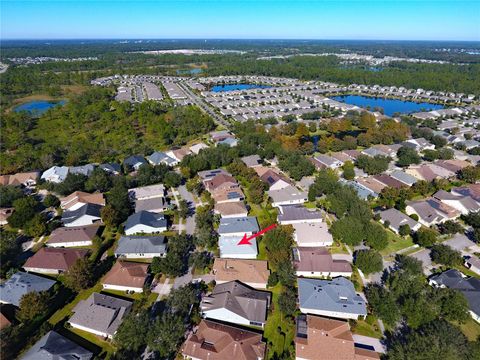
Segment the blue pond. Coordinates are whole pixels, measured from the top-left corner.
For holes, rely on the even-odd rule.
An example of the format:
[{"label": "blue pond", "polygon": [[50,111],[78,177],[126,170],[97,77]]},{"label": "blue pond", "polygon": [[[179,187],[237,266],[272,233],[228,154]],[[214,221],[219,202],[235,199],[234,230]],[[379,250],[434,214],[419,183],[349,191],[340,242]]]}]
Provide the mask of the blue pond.
[{"label": "blue pond", "polygon": [[25,103],[14,108],[14,111],[17,112],[24,111],[28,112],[33,115],[41,115],[47,111],[49,109],[56,106],[60,106],[64,105],[66,101],[63,100],[59,101],[50,101],[41,100],[37,101],[33,101],[26,103]]},{"label": "blue pond", "polygon": [[424,111],[429,111],[439,109],[443,109],[442,105],[426,103],[419,103],[411,101],[404,101],[400,100],[379,98],[356,95],[347,95],[345,96],[338,96],[332,97],[332,99],[365,108],[369,107],[372,111],[376,107],[380,107],[384,109],[384,114],[390,116],[397,112],[400,113],[408,113]]},{"label": "blue pond", "polygon": [[234,90],[245,90],[259,88],[267,88],[271,87],[267,85],[253,84],[226,84],[224,85],[217,85],[212,87],[211,90],[213,92],[236,91]]},{"label": "blue pond", "polygon": [[192,75],[201,73],[203,70],[200,68],[194,68],[192,69],[180,69],[176,70],[176,73],[180,75],[187,74],[192,74]]}]

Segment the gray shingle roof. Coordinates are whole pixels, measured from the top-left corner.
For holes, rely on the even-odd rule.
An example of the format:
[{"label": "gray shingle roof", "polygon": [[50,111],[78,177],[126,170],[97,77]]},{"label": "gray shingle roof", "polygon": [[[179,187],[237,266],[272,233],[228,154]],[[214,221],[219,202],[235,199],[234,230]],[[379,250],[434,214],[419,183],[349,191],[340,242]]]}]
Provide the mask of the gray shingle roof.
[{"label": "gray shingle roof", "polygon": [[352,314],[367,315],[366,305],[365,301],[360,295],[356,294],[354,286],[352,282],[342,277],[338,277],[331,280],[325,280],[302,278],[298,278],[298,290],[300,307],[308,309],[348,313]]},{"label": "gray shingle roof", "polygon": [[414,177],[402,171],[398,170],[394,171],[389,175],[393,178],[407,185],[411,185],[415,184],[418,180]]},{"label": "gray shingle roof", "polygon": [[132,302],[103,294],[97,293],[93,293],[88,299],[80,301],[73,310],[74,314],[70,319],[69,322],[113,336],[120,325],[125,315],[127,315],[131,308]]},{"label": "gray shingle roof", "polygon": [[92,164],[87,164],[87,165],[72,167],[69,168],[69,173],[77,174],[81,174],[86,176],[90,176],[94,170],[95,168],[96,167]]},{"label": "gray shingle roof", "polygon": [[129,157],[124,160],[124,164],[132,167],[139,163],[144,164],[148,163],[147,162],[144,158],[143,156],[138,155],[134,155]]},{"label": "gray shingle roof", "polygon": [[101,217],[100,211],[103,206],[96,204],[88,203],[75,210],[71,211],[65,211],[62,215],[62,223],[67,224],[72,223],[83,216],[87,215],[96,217],[100,219]]},{"label": "gray shingle roof", "polygon": [[318,211],[311,211],[306,208],[300,204],[295,205],[285,205],[280,207],[280,212],[278,215],[278,219],[280,222],[285,221],[312,220],[322,219],[321,213]]},{"label": "gray shingle roof", "polygon": [[5,283],[0,285],[0,298],[2,302],[12,304],[18,307],[22,296],[28,293],[46,291],[50,289],[55,283],[55,281],[39,276],[19,271],[10,277]]},{"label": "gray shingle roof", "polygon": [[126,254],[148,254],[165,253],[167,248],[164,236],[123,236],[119,239],[117,248],[114,254],[118,256]]},{"label": "gray shingle roof", "polygon": [[155,152],[148,156],[148,160],[152,163],[156,165],[158,165],[162,163],[164,163],[168,165],[172,165],[177,162],[177,161],[163,152]]},{"label": "gray shingle roof", "polygon": [[125,227],[125,231],[135,226],[140,224],[158,228],[167,227],[167,221],[163,214],[159,214],[146,211],[140,211],[129,216],[126,222]]},{"label": "gray shingle roof", "polygon": [[67,338],[54,331],[50,331],[37,342],[21,359],[24,360],[87,360],[92,359],[93,353],[89,351]]},{"label": "gray shingle roof", "polygon": [[100,164],[99,167],[100,168],[105,171],[107,172],[114,173],[120,173],[121,171],[121,167],[119,164],[113,163],[103,163],[105,164]]},{"label": "gray shingle roof", "polygon": [[399,230],[400,226],[405,225],[409,225],[410,229],[412,229],[419,224],[418,222],[396,209],[392,208],[386,210],[379,213],[383,221],[389,221],[391,227],[397,231]]},{"label": "gray shingle roof", "polygon": [[234,218],[221,218],[220,225],[218,231],[219,234],[240,233],[240,232],[249,233],[253,232],[254,233],[259,231],[259,229],[256,217],[236,217]]}]

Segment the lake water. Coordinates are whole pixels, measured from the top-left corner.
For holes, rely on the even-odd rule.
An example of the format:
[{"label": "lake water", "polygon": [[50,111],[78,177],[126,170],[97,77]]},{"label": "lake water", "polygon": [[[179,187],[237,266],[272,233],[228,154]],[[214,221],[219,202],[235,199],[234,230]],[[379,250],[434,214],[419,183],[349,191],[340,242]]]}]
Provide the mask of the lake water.
[{"label": "lake water", "polygon": [[63,100],[59,101],[51,101],[39,100],[37,101],[31,101],[18,106],[14,108],[14,112],[26,111],[33,115],[41,115],[47,111],[49,109],[56,106],[61,106],[63,105],[67,102]]},{"label": "lake water", "polygon": [[196,74],[200,74],[203,70],[200,68],[195,68],[193,69],[180,69],[176,70],[176,73],[180,75],[190,74],[194,75]]},{"label": "lake water", "polygon": [[272,87],[267,85],[253,84],[249,84],[246,83],[242,84],[233,84],[217,85],[212,87],[211,90],[213,92],[222,92],[227,91],[244,90],[260,88],[268,88]]},{"label": "lake water", "polygon": [[445,108],[442,105],[426,103],[419,103],[411,101],[405,101],[394,99],[389,99],[370,97],[355,95],[347,95],[345,96],[338,96],[332,97],[332,99],[349,104],[358,106],[364,108],[370,107],[372,110],[376,107],[380,107],[384,109],[384,114],[390,116],[397,112],[402,114],[424,111],[422,110],[428,111]]}]

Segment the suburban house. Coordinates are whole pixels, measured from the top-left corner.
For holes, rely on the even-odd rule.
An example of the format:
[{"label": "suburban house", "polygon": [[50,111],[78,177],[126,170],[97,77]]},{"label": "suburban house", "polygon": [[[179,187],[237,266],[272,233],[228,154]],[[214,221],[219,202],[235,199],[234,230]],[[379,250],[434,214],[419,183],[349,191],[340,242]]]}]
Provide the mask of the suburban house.
[{"label": "suburban house", "polygon": [[402,145],[405,146],[412,148],[418,152],[422,152],[426,150],[433,150],[435,149],[435,145],[434,145],[429,142],[424,138],[417,138],[415,139],[410,139],[405,141]]},{"label": "suburban house", "polygon": [[472,163],[469,162],[464,160],[455,159],[452,159],[448,160],[438,160],[433,163],[436,165],[442,167],[452,172],[456,173],[461,170],[469,166],[472,166]]},{"label": "suburban house", "polygon": [[292,183],[288,178],[283,175],[279,174],[271,169],[262,166],[255,169],[260,179],[268,185],[270,190],[277,190],[283,188],[287,186],[292,185]]},{"label": "suburban house", "polygon": [[254,168],[262,165],[262,161],[259,155],[255,154],[254,155],[246,156],[241,158],[241,161],[248,167]]},{"label": "suburban house", "polygon": [[215,203],[214,208],[214,213],[221,215],[222,218],[245,217],[248,215],[248,209],[243,201],[237,201],[233,202]]},{"label": "suburban house", "polygon": [[327,280],[303,278],[297,278],[299,305],[300,311],[305,314],[311,314],[346,319],[358,319],[367,315],[366,302],[360,295],[356,293],[353,283],[345,278],[338,277],[331,280]]},{"label": "suburban house", "polygon": [[60,205],[63,210],[73,211],[78,209],[84,205],[89,204],[87,203],[96,204],[101,206],[105,206],[105,201],[104,197],[102,193],[96,193],[92,194],[80,191],[76,191],[68,196],[59,200],[61,201]]},{"label": "suburban house", "polygon": [[275,190],[269,190],[268,193],[269,196],[272,200],[272,206],[277,207],[284,205],[300,204],[304,203],[308,200],[308,196],[307,192],[301,191],[291,185]]},{"label": "suburban house", "polygon": [[144,158],[143,156],[138,155],[134,155],[125,159],[123,163],[124,167],[128,169],[132,169],[136,172],[142,165],[147,164],[147,162]]},{"label": "suburban house", "polygon": [[379,174],[373,176],[374,179],[388,187],[399,189],[406,186],[404,183],[386,174]]},{"label": "suburban house", "polygon": [[326,247],[297,247],[292,249],[293,255],[293,262],[297,277],[327,277],[332,278],[340,276],[350,277],[352,273],[352,268],[349,262],[344,260],[333,260],[332,256]]},{"label": "suburban house", "polygon": [[233,176],[224,174],[219,174],[215,176],[204,181],[204,185],[206,190],[210,192],[220,189],[227,189],[234,188],[238,187],[238,184],[236,180]]},{"label": "suburban house", "polygon": [[154,166],[158,165],[163,164],[170,166],[176,166],[179,162],[178,160],[170,156],[163,152],[155,152],[151,154],[151,155],[147,157],[148,162],[152,165]]},{"label": "suburban house", "polygon": [[80,300],[73,310],[74,315],[70,318],[68,322],[72,327],[95,334],[102,337],[112,339],[124,318],[130,311],[133,302],[94,292],[90,297],[85,300]]},{"label": "suburban house", "polygon": [[50,182],[56,183],[60,183],[64,181],[69,171],[69,168],[65,166],[53,166],[42,173],[41,178],[43,180]]},{"label": "suburban house", "polygon": [[100,212],[103,206],[95,204],[88,203],[73,211],[68,210],[62,213],[62,221],[65,227],[71,227],[84,226],[91,225],[97,223],[101,223],[101,216]]},{"label": "suburban house", "polygon": [[467,256],[464,262],[464,266],[470,270],[474,272],[479,275],[480,275],[480,259],[477,257],[473,255],[471,256]]},{"label": "suburban house", "polygon": [[98,232],[100,225],[95,223],[94,225],[73,227],[61,227],[54,230],[48,238],[45,246],[52,247],[72,247],[91,246],[93,238],[95,237]]},{"label": "suburban house", "polygon": [[61,335],[55,331],[50,331],[45,335],[28,350],[21,358],[23,360],[63,360],[67,359],[76,360],[90,360],[94,354],[71,340]]},{"label": "suburban house", "polygon": [[415,201],[407,201],[406,204],[407,205],[405,210],[408,215],[415,214],[417,215],[421,224],[428,227],[445,222],[446,221],[455,219],[460,216],[460,212],[444,203],[434,198],[427,198],[427,199]]},{"label": "suburban house", "polygon": [[456,290],[460,292],[464,295],[468,302],[471,316],[475,321],[480,322],[480,279],[472,277],[465,277],[462,273],[455,269],[450,269],[439,274],[434,275],[429,278],[429,283],[431,286],[443,288],[448,288]]},{"label": "suburban house", "polygon": [[215,280],[216,284],[220,284],[231,281],[237,280],[251,287],[255,288],[266,289],[269,276],[270,276],[270,272],[267,261],[259,260],[228,259],[227,259],[215,258],[212,272],[215,276]]},{"label": "suburban house", "polygon": [[192,145],[189,149],[193,154],[197,154],[203,149],[209,148],[208,147],[206,144],[202,143],[197,143],[199,144]]},{"label": "suburban house", "polygon": [[421,224],[398,210],[394,208],[392,208],[379,212],[380,218],[380,222],[383,224],[388,223],[388,227],[397,234],[399,235],[400,227],[404,225],[408,225],[411,231],[417,231],[421,226]]},{"label": "suburban house", "polygon": [[211,132],[210,134],[210,137],[213,142],[217,143],[229,138],[234,139],[235,137],[233,134],[226,130],[222,130],[220,131]]},{"label": "suburban house", "polygon": [[480,184],[470,184],[463,187],[459,187],[453,188],[451,189],[451,193],[455,195],[468,196],[474,199],[475,201],[480,202]]},{"label": "suburban house", "polygon": [[165,198],[163,197],[159,197],[157,198],[137,200],[135,202],[135,212],[147,211],[149,212],[158,213],[162,213],[169,208]]},{"label": "suburban house", "polygon": [[167,221],[162,213],[161,214],[145,211],[140,211],[129,216],[126,221],[124,230],[126,235],[131,235],[144,233],[146,234],[163,232],[167,230]]},{"label": "suburban house", "polygon": [[266,324],[267,310],[270,305],[271,295],[269,292],[261,291],[253,289],[238,281],[233,281],[221,284],[217,284],[211,293],[203,298],[200,305],[203,318],[213,319],[241,325],[256,326],[262,327]]},{"label": "suburban house", "polygon": [[182,354],[185,359],[206,360],[242,359],[243,360],[263,360],[265,357],[266,345],[262,340],[262,334],[207,320],[202,320],[198,326],[188,337],[181,349]]},{"label": "suburban house", "polygon": [[408,186],[411,186],[415,184],[418,180],[414,176],[410,175],[403,171],[399,170],[394,170],[393,172],[389,174],[390,176],[391,177],[399,181]]},{"label": "suburban house", "polygon": [[128,291],[142,293],[148,274],[148,264],[144,263],[138,263],[119,260],[115,264],[102,280],[103,288],[109,290]]},{"label": "suburban house", "polygon": [[24,270],[28,272],[33,272],[45,274],[60,274],[69,270],[71,266],[73,266],[77,260],[85,257],[90,252],[86,249],[53,248],[44,247],[39,250],[31,257],[29,258],[23,266]]},{"label": "suburban house", "polygon": [[220,224],[218,230],[219,235],[222,236],[238,237],[241,238],[246,234],[248,236],[258,232],[259,229],[256,217],[246,216],[248,217],[223,218],[220,220]]},{"label": "suburban house", "polygon": [[31,187],[37,185],[37,180],[40,175],[40,171],[32,171],[30,172],[18,173],[10,175],[0,175],[0,185],[6,186],[7,185],[14,186],[18,186]]},{"label": "suburban house", "polygon": [[177,164],[181,162],[185,156],[186,156],[192,153],[188,147],[181,147],[183,148],[173,149],[171,150],[166,153],[170,158],[172,158],[177,161]]},{"label": "suburban house", "polygon": [[374,177],[373,176],[370,176],[366,177],[358,178],[353,182],[355,182],[373,194],[372,196],[377,197],[381,192],[387,185],[381,182]]},{"label": "suburban house", "polygon": [[471,197],[470,196],[458,195],[448,192],[444,190],[440,190],[433,195],[433,199],[434,198],[451,207],[457,210],[462,214],[465,215],[471,212],[476,212],[480,210],[480,204]]},{"label": "suburban house", "polygon": [[219,238],[218,243],[220,254],[220,258],[250,259],[256,259],[257,255],[258,255],[257,242],[256,238],[249,240],[250,244],[246,244],[238,245],[242,237],[237,236],[221,235]]},{"label": "suburban house", "polygon": [[243,201],[245,199],[245,195],[243,193],[241,189],[238,185],[228,188],[220,188],[211,191],[211,195],[215,203],[227,203]]},{"label": "suburban house", "polygon": [[318,155],[311,159],[310,159],[317,169],[332,169],[334,170],[340,168],[343,164],[342,162],[335,158],[327,155]]},{"label": "suburban house", "polygon": [[303,223],[307,222],[309,223],[322,222],[322,217],[320,211],[314,210],[310,210],[299,204],[294,205],[285,205],[279,207],[278,221],[281,225],[285,225],[299,223]]},{"label": "suburban house", "polygon": [[197,174],[203,182],[207,181],[211,179],[220,174],[228,175],[230,176],[232,175],[225,170],[221,169],[215,169],[213,170],[207,170],[198,172]]},{"label": "suburban house", "polygon": [[227,138],[225,139],[220,141],[215,144],[218,145],[225,145],[230,147],[234,147],[237,146],[238,142],[238,140],[234,138]]},{"label": "suburban house", "polygon": [[75,166],[69,167],[69,173],[83,175],[89,177],[93,172],[95,168],[95,165],[91,164],[85,164],[87,165]]},{"label": "suburban house", "polygon": [[381,358],[378,353],[363,346],[358,348],[350,330],[350,326],[348,322],[316,316],[308,315],[299,315],[296,320],[296,336],[295,338],[296,360],[331,360],[335,359],[350,360],[377,360]]},{"label": "suburban house", "polygon": [[163,184],[156,184],[152,185],[134,188],[128,189],[128,194],[131,200],[135,201],[136,200],[141,200],[157,198],[161,198],[165,197],[165,188]]},{"label": "suburban house", "polygon": [[138,259],[141,258],[165,257],[167,251],[167,247],[164,236],[121,236],[114,254],[117,257]]},{"label": "suburban house", "polygon": [[11,304],[18,307],[22,296],[31,292],[38,292],[47,291],[54,285],[56,281],[32,274],[24,272],[18,271],[2,284],[0,284],[0,303]]},{"label": "suburban house", "polygon": [[98,167],[107,173],[114,175],[118,175],[120,174],[122,170],[120,165],[116,163],[106,163],[98,165],[100,166]]},{"label": "suburban house", "polygon": [[294,234],[294,239],[299,247],[310,247],[329,246],[333,245],[333,238],[329,231],[326,222],[301,222],[299,223],[293,223],[292,225],[295,231]]}]

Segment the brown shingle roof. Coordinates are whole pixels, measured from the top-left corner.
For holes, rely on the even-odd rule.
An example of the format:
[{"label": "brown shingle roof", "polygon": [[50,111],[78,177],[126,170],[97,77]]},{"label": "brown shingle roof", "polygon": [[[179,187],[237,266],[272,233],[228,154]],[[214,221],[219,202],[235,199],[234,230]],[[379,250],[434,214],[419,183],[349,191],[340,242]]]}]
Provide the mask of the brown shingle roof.
[{"label": "brown shingle roof", "polygon": [[240,201],[235,201],[237,202],[232,202],[215,204],[214,211],[219,214],[223,216],[239,215],[243,214],[248,213],[248,211],[244,202]]},{"label": "brown shingle roof", "polygon": [[188,337],[182,347],[182,355],[198,359],[219,360],[229,359],[242,360],[254,360],[263,359],[265,355],[266,345],[262,340],[262,335],[254,332],[241,329],[206,320],[202,320],[195,332]]},{"label": "brown shingle roof", "polygon": [[104,197],[102,193],[96,193],[92,194],[80,191],[76,191],[71,194],[61,199],[61,207],[66,210],[70,209],[74,205],[80,202],[83,203],[90,203],[105,206],[105,201]]},{"label": "brown shingle roof", "polygon": [[213,191],[220,188],[229,188],[233,186],[237,186],[237,182],[235,178],[232,176],[223,174],[219,174],[214,177],[214,178],[210,180],[205,182],[205,186],[208,191]]},{"label": "brown shingle roof", "polygon": [[81,249],[55,248],[42,248],[26,261],[23,267],[25,268],[32,268],[56,270],[66,271],[75,263],[77,259],[85,257],[89,250]]},{"label": "brown shingle roof", "polygon": [[398,189],[406,186],[405,184],[397,180],[386,174],[378,174],[380,175],[375,175],[374,178],[378,181],[379,181],[389,187],[397,188]]},{"label": "brown shingle roof", "polygon": [[11,185],[18,186],[23,184],[28,181],[32,181],[35,182],[39,175],[39,171],[34,171],[30,172],[18,173],[11,175],[4,175],[0,176],[0,185]]},{"label": "brown shingle roof", "polygon": [[129,287],[142,288],[145,282],[146,276],[147,276],[148,264],[123,261],[117,261],[110,271],[107,273],[102,282],[104,284],[123,286]]},{"label": "brown shingle roof", "polygon": [[215,275],[216,282],[226,282],[236,280],[249,284],[255,283],[258,284],[266,284],[270,273],[267,261],[257,260],[229,259],[224,259],[216,258],[213,267],[213,272]]},{"label": "brown shingle roof", "polygon": [[93,224],[95,225],[72,227],[63,227],[55,229],[51,234],[47,242],[47,245],[50,244],[74,242],[79,242],[90,241],[94,238],[97,233],[99,228],[99,224]]},{"label": "brown shingle roof", "polygon": [[294,249],[295,257],[294,264],[297,271],[322,272],[353,272],[349,262],[344,260],[334,260],[328,250],[323,247],[299,247]]}]

